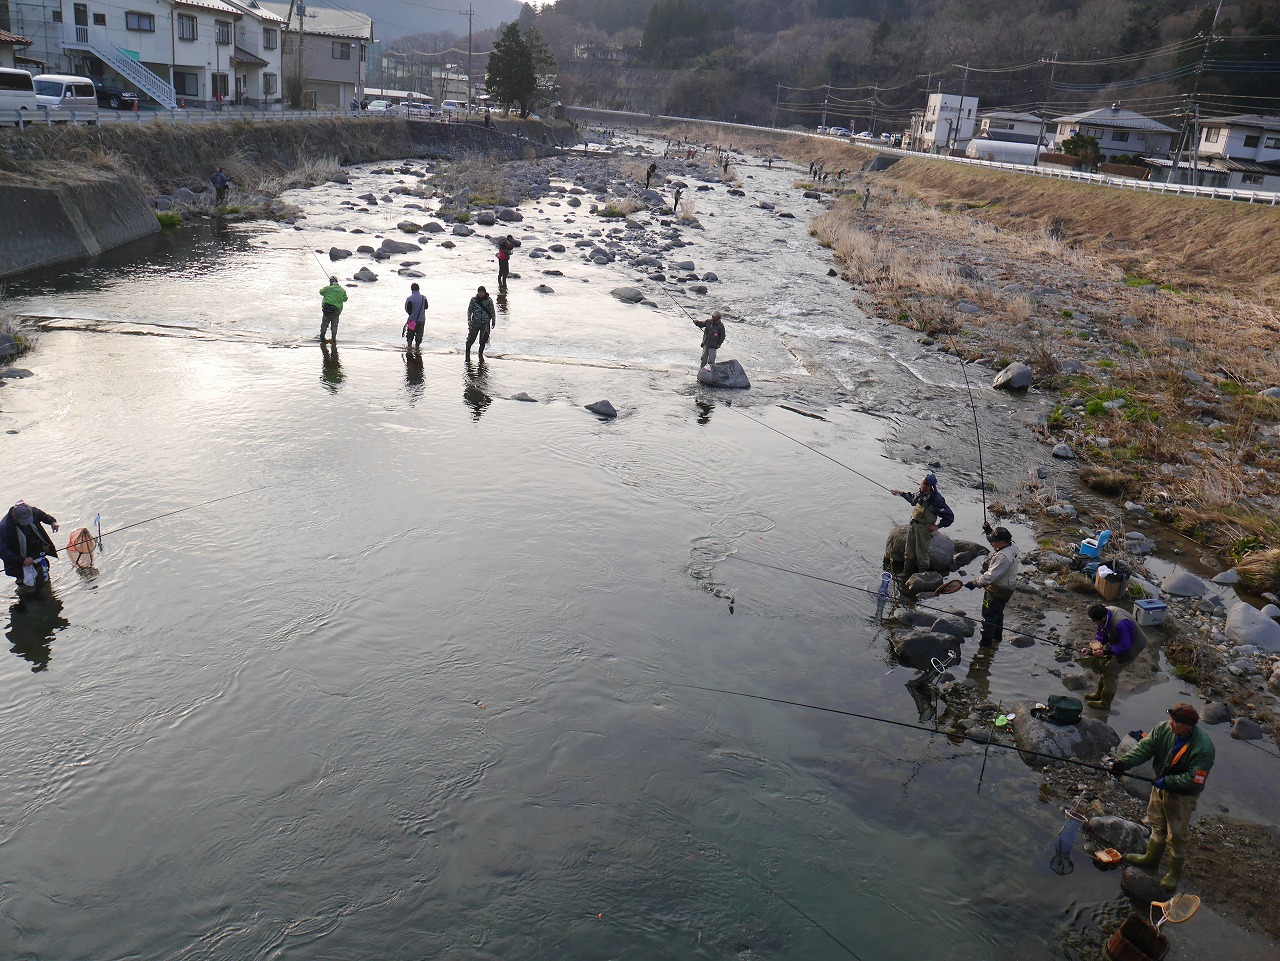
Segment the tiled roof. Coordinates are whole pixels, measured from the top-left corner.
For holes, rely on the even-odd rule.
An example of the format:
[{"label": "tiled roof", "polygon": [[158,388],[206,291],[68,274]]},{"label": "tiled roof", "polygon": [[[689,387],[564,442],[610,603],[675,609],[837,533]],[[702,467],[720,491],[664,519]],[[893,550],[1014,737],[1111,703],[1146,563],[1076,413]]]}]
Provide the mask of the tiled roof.
[{"label": "tiled roof", "polygon": [[995,119],[1012,121],[1017,122],[1029,122],[1036,123],[1040,122],[1040,118],[1032,114],[1010,111],[993,110],[979,113],[979,119]]},{"label": "tiled roof", "polygon": [[[305,33],[373,41],[373,21],[365,14],[334,9],[307,3]],[[290,5],[286,2],[264,2],[260,2],[260,6],[284,17],[288,16]],[[290,29],[297,29],[296,19],[290,24]]]},{"label": "tiled roof", "polygon": [[242,17],[244,12],[229,4],[221,2],[221,0],[174,0],[179,5],[200,8],[237,17]]},{"label": "tiled roof", "polygon": [[1238,115],[1203,118],[1200,122],[1202,127],[1211,126],[1249,127],[1267,130],[1280,130],[1280,117],[1272,117],[1243,114]]},{"label": "tiled roof", "polygon": [[32,40],[4,30],[0,30],[0,43],[18,46],[30,46],[33,42]]},{"label": "tiled roof", "polygon": [[1057,125],[1086,125],[1133,130],[1141,130],[1171,133],[1176,133],[1174,129],[1158,121],[1127,109],[1108,107],[1082,113],[1061,117],[1056,120]]}]

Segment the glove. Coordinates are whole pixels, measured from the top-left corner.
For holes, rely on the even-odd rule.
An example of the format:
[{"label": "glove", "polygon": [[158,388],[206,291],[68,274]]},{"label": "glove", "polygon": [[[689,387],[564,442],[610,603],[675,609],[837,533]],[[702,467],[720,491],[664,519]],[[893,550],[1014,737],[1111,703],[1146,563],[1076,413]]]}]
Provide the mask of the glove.
[{"label": "glove", "polygon": [[993,529],[989,522],[984,522],[983,526],[983,530],[985,534],[990,535],[993,533]]},{"label": "glove", "polygon": [[975,580],[970,580],[964,585],[967,589],[972,590],[978,586]]},{"label": "glove", "polygon": [[1109,772],[1113,775],[1118,775],[1122,774],[1128,770],[1128,765],[1118,760],[1112,760],[1107,765]]},{"label": "glove", "polygon": [[1161,790],[1165,790],[1166,788],[1164,776],[1156,779],[1154,783],[1154,787]]}]

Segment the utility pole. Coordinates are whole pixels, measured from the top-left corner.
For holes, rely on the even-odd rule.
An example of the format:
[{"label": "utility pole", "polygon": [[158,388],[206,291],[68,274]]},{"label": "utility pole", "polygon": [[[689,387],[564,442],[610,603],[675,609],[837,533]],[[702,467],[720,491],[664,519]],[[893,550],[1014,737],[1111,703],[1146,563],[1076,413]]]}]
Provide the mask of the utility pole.
[{"label": "utility pole", "polygon": [[[1178,145],[1173,157],[1173,173],[1177,175],[1179,168],[1179,158],[1185,146],[1190,153],[1189,173],[1186,182],[1190,183],[1191,179],[1198,173],[1198,91],[1206,60],[1212,43],[1215,38],[1216,26],[1221,12],[1222,0],[1219,0],[1210,29],[1205,38],[1205,42],[1195,75],[1188,108],[1184,113],[1184,123],[1178,139]],[[1193,127],[1193,118],[1196,139],[1188,144],[1188,135]]]},{"label": "utility pole", "polygon": [[468,18],[467,80],[467,98],[468,112],[473,108],[473,81],[472,64],[473,22],[474,12],[473,5],[469,3],[465,14]]},{"label": "utility pole", "polygon": [[877,125],[876,112],[878,101],[878,84],[873,84],[873,97],[871,101],[871,119],[870,132],[875,138]]},{"label": "utility pole", "polygon": [[824,98],[823,110],[821,128],[825,130],[827,123],[827,117],[828,105],[830,94],[830,81],[826,85],[826,92]]},{"label": "utility pole", "polygon": [[959,102],[956,113],[956,122],[953,128],[954,139],[949,145],[949,149],[955,149],[958,145],[964,107],[965,92],[967,88],[967,78],[969,66],[966,62],[964,69],[964,74]]},{"label": "utility pole", "polygon": [[778,82],[773,117],[772,127],[776,129],[778,122],[778,113],[779,109],[781,84]]},{"label": "utility pole", "polygon": [[1047,120],[1048,101],[1052,94],[1054,80],[1056,72],[1056,58],[1059,52],[1055,50],[1051,64],[1050,76],[1044,99],[1041,106],[1041,121],[1037,144],[1037,151],[1034,159],[1033,166],[1037,166],[1041,148],[1045,139]]}]

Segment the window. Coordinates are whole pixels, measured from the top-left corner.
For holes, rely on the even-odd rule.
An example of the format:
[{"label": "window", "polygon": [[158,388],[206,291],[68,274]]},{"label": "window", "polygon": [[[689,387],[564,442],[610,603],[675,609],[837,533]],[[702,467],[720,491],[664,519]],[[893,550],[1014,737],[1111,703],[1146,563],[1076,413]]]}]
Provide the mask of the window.
[{"label": "window", "polygon": [[342,60],[350,60],[352,52],[352,44],[344,42],[332,41],[332,58]]},{"label": "window", "polygon": [[68,96],[81,99],[96,99],[96,91],[92,84],[73,84],[68,86]]},{"label": "window", "polygon": [[1246,148],[1258,148],[1260,141],[1260,135],[1245,135],[1243,142],[1243,146]]},{"label": "window", "polygon": [[63,15],[61,9],[54,9],[51,13],[52,22],[59,23],[63,23]]},{"label": "window", "polygon": [[1265,137],[1264,146],[1267,149],[1280,149],[1280,136],[1275,137]]},{"label": "window", "polygon": [[176,94],[180,96],[199,97],[199,75],[195,73],[174,71],[173,76],[173,83]]},{"label": "window", "polygon": [[1113,130],[1111,138],[1114,142],[1128,142],[1130,138],[1130,134],[1129,131],[1125,131]]},{"label": "window", "polygon": [[1260,174],[1243,174],[1241,180],[1242,186],[1262,186],[1264,182],[1264,175]]},{"label": "window", "polygon": [[218,45],[230,45],[232,38],[231,22],[217,20],[215,23],[215,40]]},{"label": "window", "polygon": [[269,97],[278,94],[278,78],[277,74],[271,73],[263,73],[263,95]]},{"label": "window", "polygon": [[1220,128],[1205,128],[1203,136],[1204,143],[1218,143],[1220,132]]},{"label": "window", "polygon": [[105,14],[99,13],[93,13],[93,23],[97,26],[107,26],[107,19]]},{"label": "window", "polygon": [[194,41],[198,39],[198,30],[197,19],[194,15],[178,14],[178,18],[179,39],[186,41]]},{"label": "window", "polygon": [[33,92],[35,88],[32,77],[27,73],[11,72],[0,72],[0,90],[17,90],[27,92]]},{"label": "window", "polygon": [[297,46],[297,37],[286,33],[284,37],[283,49],[283,53],[287,55],[292,55],[296,52]]},{"label": "window", "polygon": [[141,32],[155,32],[155,18],[152,14],[136,12],[126,12],[125,17],[127,30]]},{"label": "window", "polygon": [[278,34],[275,29],[267,28],[263,28],[263,39],[262,44],[264,49],[269,50],[273,50],[277,48],[278,44]]}]

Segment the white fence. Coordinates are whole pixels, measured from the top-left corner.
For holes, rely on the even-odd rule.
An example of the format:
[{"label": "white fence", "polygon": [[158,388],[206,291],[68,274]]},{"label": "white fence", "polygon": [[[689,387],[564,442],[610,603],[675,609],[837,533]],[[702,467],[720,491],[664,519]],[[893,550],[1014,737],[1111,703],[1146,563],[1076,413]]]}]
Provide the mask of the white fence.
[{"label": "white fence", "polygon": [[834,136],[805,131],[791,131],[774,128],[682,117],[643,114],[594,108],[582,108],[593,113],[610,115],[619,117],[701,124],[752,133],[801,134],[818,139],[848,143],[902,158],[920,158],[971,165],[1046,178],[1094,183],[1099,185],[1142,192],[1280,206],[1280,192],[1238,190],[1152,182],[1101,174],[1095,174],[1045,167],[1036,167],[988,161],[965,157],[952,157],[905,150],[861,139]]},{"label": "white fence", "polygon": [[383,117],[387,114],[355,114],[351,111],[331,110],[256,110],[247,108],[227,107],[219,111],[200,109],[116,111],[112,110],[81,111],[71,110],[0,110],[0,125],[14,124],[19,127],[68,123],[83,124],[110,124],[141,125],[155,123],[179,125],[212,123],[224,121],[277,122],[323,118],[352,117]]}]

